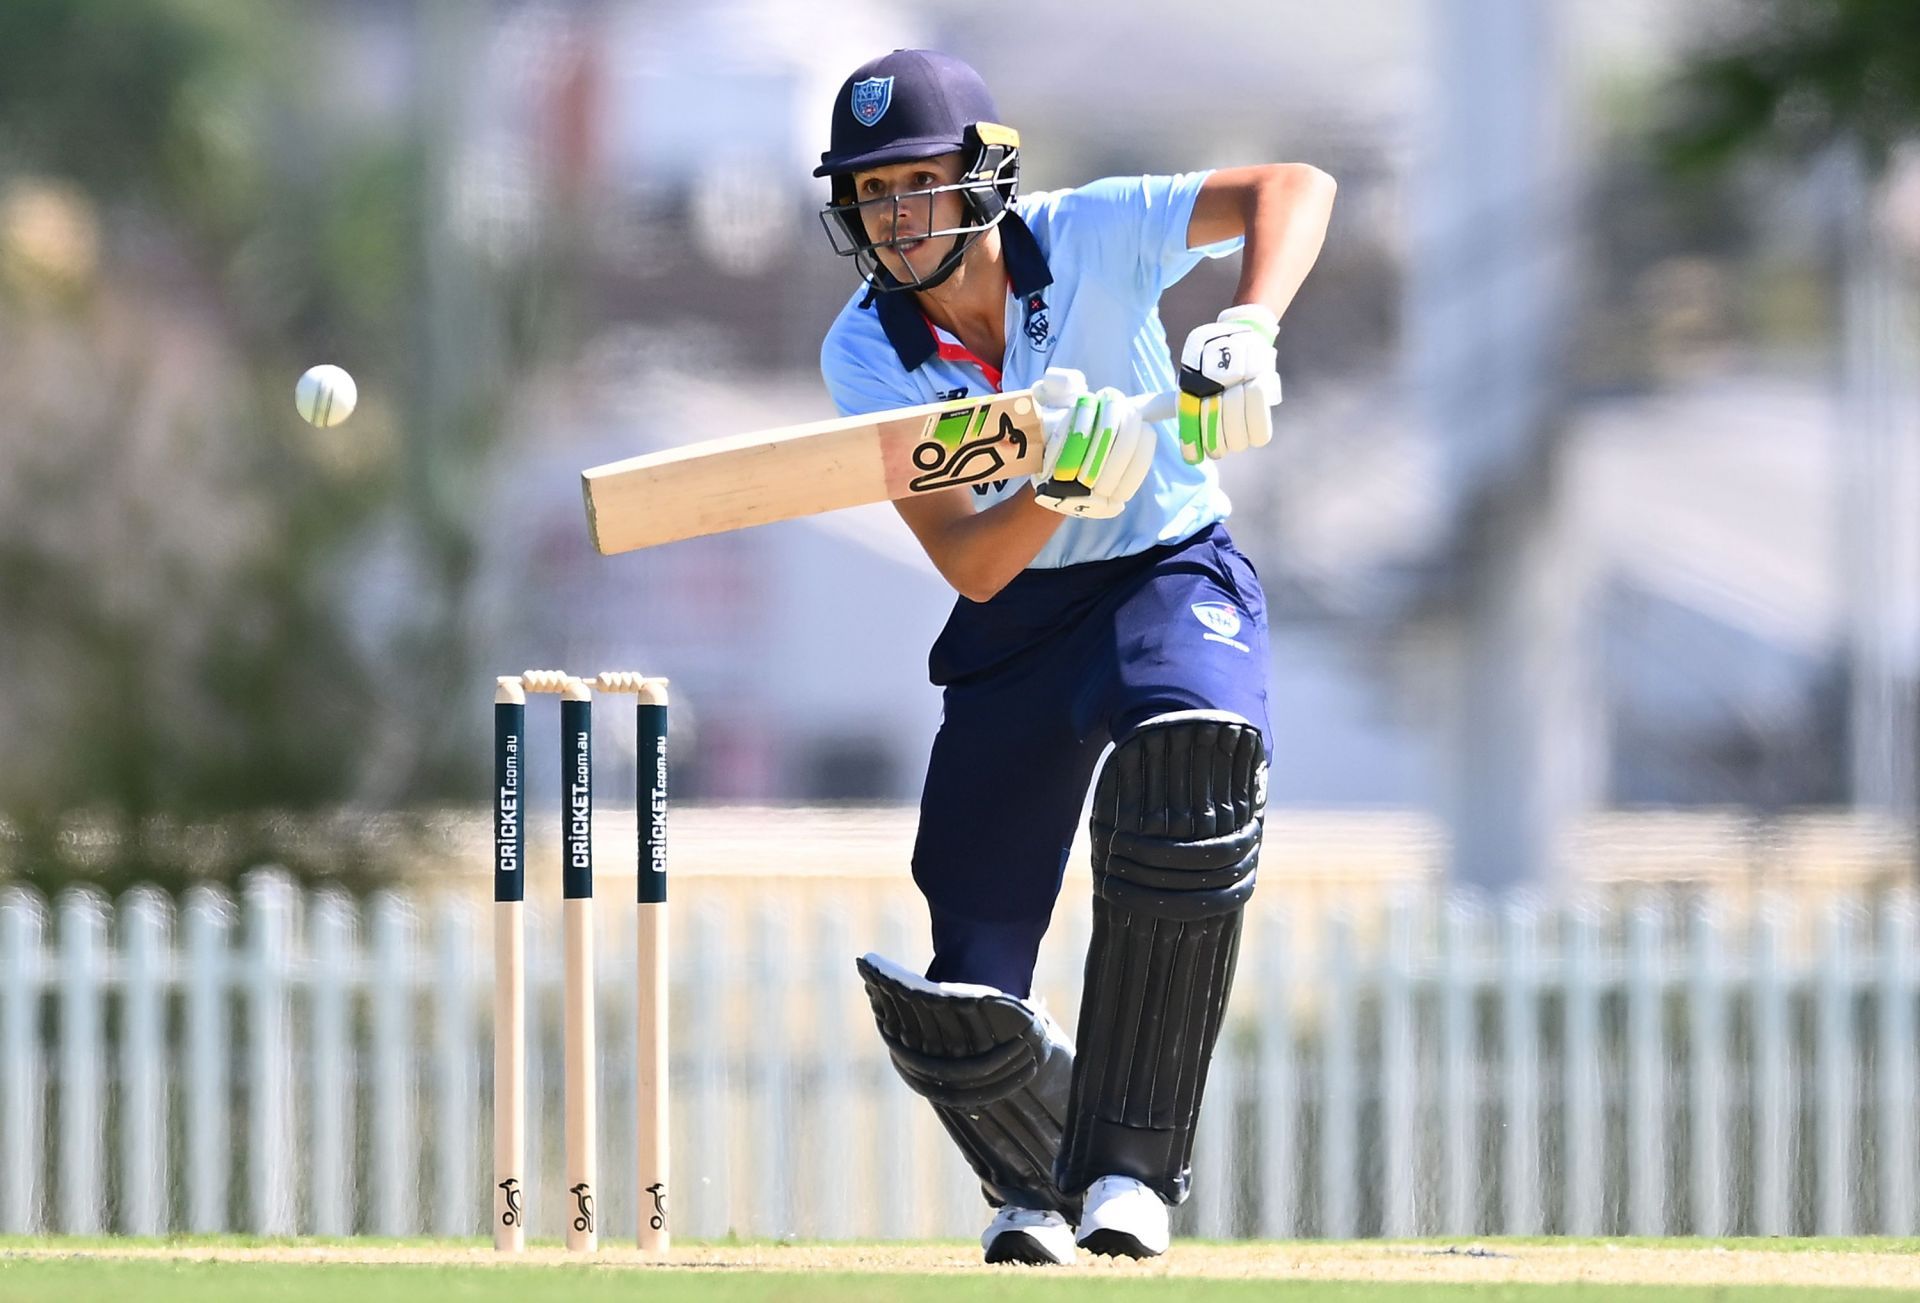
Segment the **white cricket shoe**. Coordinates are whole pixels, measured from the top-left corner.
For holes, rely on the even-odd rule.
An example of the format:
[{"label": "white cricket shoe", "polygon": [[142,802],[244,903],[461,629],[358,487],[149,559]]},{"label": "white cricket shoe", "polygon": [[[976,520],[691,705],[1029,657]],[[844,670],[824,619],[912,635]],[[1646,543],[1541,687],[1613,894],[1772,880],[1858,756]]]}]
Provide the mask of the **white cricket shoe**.
[{"label": "white cricket shoe", "polygon": [[1077,1236],[1077,1245],[1096,1255],[1144,1258],[1162,1255],[1170,1245],[1169,1210],[1156,1193],[1144,1184],[1127,1176],[1112,1175],[1096,1179],[1087,1190]]},{"label": "white cricket shoe", "polygon": [[1073,1228],[1058,1211],[1022,1208],[1009,1205],[1000,1207],[981,1237],[986,1263],[1019,1263],[1045,1265],[1068,1265],[1075,1260]]}]

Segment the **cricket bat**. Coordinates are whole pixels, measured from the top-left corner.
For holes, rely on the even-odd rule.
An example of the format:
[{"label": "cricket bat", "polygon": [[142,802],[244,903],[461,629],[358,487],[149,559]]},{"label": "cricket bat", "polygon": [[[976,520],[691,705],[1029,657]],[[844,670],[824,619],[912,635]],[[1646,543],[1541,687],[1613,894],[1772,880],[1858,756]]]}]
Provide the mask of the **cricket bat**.
[{"label": "cricket bat", "polygon": [[[591,468],[582,473],[589,532],[598,551],[610,555],[675,541],[839,509],[1037,474],[1043,465],[1044,437],[1039,408],[1028,389],[792,426],[706,441]],[[1158,421],[1173,415],[1176,397],[1170,393],[1138,398],[1145,420]]]}]

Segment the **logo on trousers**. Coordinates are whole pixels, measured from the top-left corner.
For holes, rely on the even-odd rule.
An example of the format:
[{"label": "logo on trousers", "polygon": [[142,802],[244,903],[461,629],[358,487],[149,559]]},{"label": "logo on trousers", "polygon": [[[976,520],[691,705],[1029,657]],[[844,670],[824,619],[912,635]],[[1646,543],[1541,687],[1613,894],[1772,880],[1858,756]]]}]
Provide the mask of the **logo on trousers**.
[{"label": "logo on trousers", "polygon": [[1195,616],[1208,630],[1201,636],[1207,640],[1228,645],[1244,653],[1251,652],[1249,646],[1237,638],[1243,627],[1242,614],[1228,602],[1213,601],[1193,604],[1190,608]]},{"label": "logo on trousers", "polygon": [[576,1214],[573,1220],[573,1227],[575,1231],[591,1233],[594,1229],[594,1200],[589,1185],[583,1182],[575,1185],[570,1191],[576,1198]]},{"label": "logo on trousers", "polygon": [[1195,616],[1211,630],[1229,638],[1236,636],[1242,627],[1242,620],[1239,612],[1232,606],[1223,602],[1204,602],[1193,604],[1191,608]]},{"label": "logo on trousers", "polygon": [[646,1188],[646,1192],[652,1196],[655,1209],[648,1220],[652,1229],[659,1230],[665,1229],[667,1214],[665,1185],[657,1181]]},{"label": "logo on trousers", "polygon": [[507,1226],[516,1226],[522,1224],[521,1191],[517,1178],[510,1178],[499,1183],[498,1188],[504,1193],[504,1206],[501,1216],[501,1224]]}]

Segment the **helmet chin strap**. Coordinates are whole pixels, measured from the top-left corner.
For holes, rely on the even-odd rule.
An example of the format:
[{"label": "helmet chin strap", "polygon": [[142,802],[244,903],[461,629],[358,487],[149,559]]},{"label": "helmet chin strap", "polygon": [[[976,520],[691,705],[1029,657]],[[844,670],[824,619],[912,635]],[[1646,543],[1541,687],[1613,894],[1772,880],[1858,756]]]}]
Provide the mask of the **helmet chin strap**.
[{"label": "helmet chin strap", "polygon": [[967,252],[999,223],[997,214],[993,222],[984,228],[955,237],[954,247],[928,275],[910,282],[898,280],[880,261],[876,252],[869,251],[863,256],[872,258],[873,264],[868,274],[869,292],[861,306],[869,305],[875,296],[882,293],[931,290],[945,283],[960,266]]}]

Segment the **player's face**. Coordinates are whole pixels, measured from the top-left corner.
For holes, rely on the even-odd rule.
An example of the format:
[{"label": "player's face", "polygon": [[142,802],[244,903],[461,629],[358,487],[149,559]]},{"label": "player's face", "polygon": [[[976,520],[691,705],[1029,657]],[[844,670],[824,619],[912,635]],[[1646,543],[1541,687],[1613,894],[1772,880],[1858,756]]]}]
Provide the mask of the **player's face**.
[{"label": "player's face", "polygon": [[860,210],[870,241],[887,246],[876,250],[881,263],[896,279],[911,282],[932,274],[959,235],[927,238],[934,231],[949,230],[962,225],[963,205],[958,191],[928,195],[924,192],[960,181],[964,165],[960,152],[930,158],[888,165],[854,173],[855,199],[865,206]]}]

